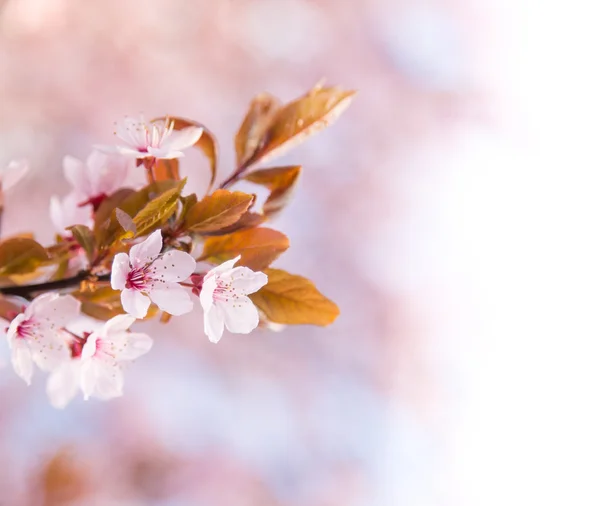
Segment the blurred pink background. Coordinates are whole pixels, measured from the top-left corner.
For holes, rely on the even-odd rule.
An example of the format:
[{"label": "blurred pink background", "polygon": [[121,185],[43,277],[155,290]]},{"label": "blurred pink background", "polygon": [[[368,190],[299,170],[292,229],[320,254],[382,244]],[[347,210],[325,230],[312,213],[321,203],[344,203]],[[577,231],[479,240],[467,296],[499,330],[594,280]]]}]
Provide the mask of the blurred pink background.
[{"label": "blurred pink background", "polygon": [[[569,36],[557,41],[553,28],[566,17],[566,8],[528,2],[381,0],[147,0],[70,2],[66,0],[4,0],[0,2],[0,163],[19,157],[30,159],[33,173],[8,199],[3,234],[32,229],[43,242],[54,235],[47,212],[50,195],[66,193],[60,162],[65,153],[84,158],[93,144],[111,142],[114,122],[127,114],[178,115],[200,120],[216,134],[221,146],[221,180],[233,165],[232,139],[252,97],[265,90],[287,101],[301,95],[322,78],[360,93],[336,124],[278,160],[277,164],[300,163],[305,167],[295,199],[274,226],[288,233],[293,246],[276,264],[310,278],[341,307],[341,317],[329,328],[298,327],[281,332],[228,335],[215,347],[200,332],[198,311],[165,325],[141,324],[155,339],[155,349],[128,372],[125,397],[107,403],[77,400],[62,412],[49,407],[41,374],[28,389],[6,364],[0,372],[0,505],[307,506],[396,506],[528,504],[596,504],[594,452],[600,448],[597,428],[597,320],[598,241],[579,234],[598,226],[597,183],[592,119],[598,110],[593,71],[578,78],[578,93],[563,92],[569,81],[594,55],[593,15],[575,1],[567,12],[577,14]],[[204,160],[194,153],[182,162],[191,188],[202,192],[208,178]],[[565,367],[567,339],[578,350],[572,368]],[[572,432],[564,428],[584,419],[588,430]],[[575,251],[587,253],[576,262],[566,261]],[[560,276],[561,261],[572,275]]]}]

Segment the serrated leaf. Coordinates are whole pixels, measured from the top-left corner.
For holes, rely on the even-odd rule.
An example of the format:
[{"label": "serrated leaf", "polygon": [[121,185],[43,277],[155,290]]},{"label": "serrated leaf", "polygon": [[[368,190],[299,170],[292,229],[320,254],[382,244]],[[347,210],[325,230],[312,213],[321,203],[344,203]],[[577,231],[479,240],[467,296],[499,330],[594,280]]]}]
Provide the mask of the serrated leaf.
[{"label": "serrated leaf", "polygon": [[162,226],[175,212],[177,208],[181,192],[186,182],[185,178],[178,183],[176,187],[166,191],[150,201],[132,218],[137,231],[137,236],[143,236]]},{"label": "serrated leaf", "polygon": [[95,258],[96,252],[96,243],[95,238],[93,233],[87,226],[83,225],[74,225],[66,229],[72,232],[73,237],[78,244],[82,247],[86,254],[88,260],[91,264]]},{"label": "serrated leaf", "polygon": [[303,96],[278,109],[271,119],[254,153],[244,162],[243,166],[247,167],[259,161],[265,162],[279,155],[300,143],[310,136],[330,125],[351,104],[355,91],[346,91],[336,87],[325,88],[317,86]]},{"label": "serrated leaf", "polygon": [[267,93],[264,93],[257,96],[251,101],[248,112],[243,120],[235,137],[235,145],[237,164],[238,168],[244,167],[246,163],[258,149],[261,142],[264,142],[264,135],[280,105],[280,101],[275,97]]},{"label": "serrated leaf", "polygon": [[42,263],[48,260],[49,258],[45,248],[34,240],[26,237],[16,237],[0,242],[0,275],[4,276],[18,274],[26,274],[32,272]]},{"label": "serrated leaf", "polygon": [[195,147],[199,148],[208,159],[210,164],[211,176],[207,193],[214,183],[217,174],[218,154],[218,145],[215,136],[205,126],[198,122],[184,118],[174,117],[164,117],[157,119],[172,121],[175,130],[181,130],[193,126],[202,128],[203,132],[200,138],[195,145]]},{"label": "serrated leaf", "polygon": [[236,265],[245,265],[254,270],[261,270],[267,267],[282,253],[289,248],[289,240],[283,233],[269,228],[253,228],[226,235],[208,238],[205,242],[203,252],[199,260],[205,260],[217,264],[241,255],[241,258]]},{"label": "serrated leaf", "polygon": [[244,179],[266,187],[271,191],[263,206],[263,213],[267,216],[271,218],[275,217],[288,203],[298,180],[301,170],[301,166],[284,166],[259,170],[249,173]]},{"label": "serrated leaf", "polygon": [[283,270],[270,268],[263,270],[268,277],[268,284],[255,293],[248,295],[258,308],[263,311],[269,321],[282,324],[308,324],[324,326],[331,324],[339,314],[339,309],[336,304],[321,294],[311,281],[301,276],[291,274]]},{"label": "serrated leaf", "polygon": [[237,191],[233,192],[226,190],[219,189],[212,194],[205,197],[194,205],[188,212],[185,218],[184,225],[186,229],[199,233],[216,231],[235,224],[249,208],[253,202],[254,196],[246,193]]}]

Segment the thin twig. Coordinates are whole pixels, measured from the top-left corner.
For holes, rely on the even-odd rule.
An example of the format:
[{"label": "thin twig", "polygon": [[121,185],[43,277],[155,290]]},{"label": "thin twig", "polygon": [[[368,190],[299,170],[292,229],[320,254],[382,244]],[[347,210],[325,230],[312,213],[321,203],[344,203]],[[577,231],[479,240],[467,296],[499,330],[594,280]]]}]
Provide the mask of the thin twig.
[{"label": "thin twig", "polygon": [[[31,285],[22,285],[16,286],[0,287],[0,294],[20,296],[30,299],[32,294],[38,292],[45,292],[67,288],[70,288],[78,285],[83,281],[90,277],[90,273],[86,271],[82,271],[74,277],[53,281]],[[99,281],[106,281],[110,280],[110,274],[95,277]]]}]

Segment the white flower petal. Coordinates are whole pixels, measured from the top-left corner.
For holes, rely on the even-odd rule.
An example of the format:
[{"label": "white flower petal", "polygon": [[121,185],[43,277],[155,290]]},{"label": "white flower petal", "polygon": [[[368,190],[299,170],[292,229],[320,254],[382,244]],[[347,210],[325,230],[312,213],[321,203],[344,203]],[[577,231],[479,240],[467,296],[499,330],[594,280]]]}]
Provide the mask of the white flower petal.
[{"label": "white flower petal", "polygon": [[162,236],[160,230],[156,230],[142,242],[131,247],[129,255],[131,265],[135,268],[140,268],[153,261],[159,255],[162,248]]},{"label": "white flower petal", "polygon": [[123,376],[121,367],[115,363],[109,363],[102,360],[91,359],[82,362],[81,371],[81,387],[86,400],[93,396],[105,400],[117,397],[122,396],[123,392]]},{"label": "white flower petal", "polygon": [[11,361],[15,372],[20,377],[30,386],[33,373],[33,362],[30,349],[26,343],[19,339],[12,348]]},{"label": "white flower petal", "polygon": [[81,360],[75,359],[64,363],[49,376],[46,385],[46,391],[52,406],[58,409],[63,409],[75,396],[80,386],[81,380]]},{"label": "white flower petal", "polygon": [[210,310],[213,305],[213,295],[215,290],[217,286],[217,278],[214,276],[210,277],[206,277],[204,278],[199,298],[204,311]]},{"label": "white flower petal", "polygon": [[131,289],[124,289],[121,294],[121,301],[123,309],[128,313],[136,318],[144,318],[147,314],[148,309],[151,303],[150,299],[145,295],[138,291]]},{"label": "white flower petal", "polygon": [[116,361],[132,361],[147,353],[152,348],[153,342],[151,338],[147,335],[142,333],[129,333],[123,332],[117,335],[113,335],[109,345],[112,353],[113,353]]},{"label": "white flower petal", "polygon": [[171,151],[181,151],[194,145],[200,138],[203,132],[203,128],[192,126],[176,131],[175,129],[168,138],[164,141],[162,147]]},{"label": "white flower petal", "polygon": [[91,205],[79,206],[79,204],[86,200],[85,196],[78,193],[72,192],[62,199],[62,200],[55,196],[52,197],[50,203],[50,218],[56,230],[59,234],[64,235],[67,227],[78,224],[83,224],[89,226],[93,226],[92,213],[93,210]]},{"label": "white flower petal", "polygon": [[130,271],[129,258],[126,253],[118,253],[114,258],[111,271],[111,287],[115,290],[121,290],[125,289],[128,276]]},{"label": "white flower petal", "polygon": [[176,151],[164,148],[158,148],[148,147],[148,155],[158,159],[172,159],[184,157],[184,153],[180,151]]},{"label": "white flower petal", "polygon": [[167,283],[154,286],[148,293],[152,301],[162,310],[172,315],[177,316],[187,313],[193,310],[193,303],[190,294],[182,287],[176,283]]},{"label": "white flower petal", "polygon": [[232,284],[232,288],[243,295],[254,293],[267,284],[268,280],[267,275],[260,271],[256,272],[246,267],[241,266],[233,269],[228,273],[224,274],[222,277],[223,280],[230,280]]},{"label": "white flower petal", "polygon": [[183,281],[189,277],[194,271],[196,267],[196,261],[192,256],[185,252],[177,250],[170,250],[153,262],[151,269],[152,277],[160,281],[168,282]]},{"label": "white flower petal", "polygon": [[120,156],[110,156],[104,153],[94,150],[88,157],[86,162],[88,178],[91,184],[93,194],[89,196],[95,196],[103,194],[109,195],[122,187],[128,175],[130,169],[134,164],[131,158]]},{"label": "white flower petal", "polygon": [[114,333],[122,333],[128,330],[135,321],[135,317],[128,314],[123,315],[119,315],[115,316],[107,321],[102,328],[101,335],[105,337],[109,336]]},{"label": "white flower petal", "polygon": [[224,329],[224,318],[220,307],[216,306],[212,306],[209,310],[204,312],[204,330],[210,341],[216,344],[221,339]]},{"label": "white flower petal", "polygon": [[66,179],[73,187],[75,191],[84,195],[89,198],[92,193],[92,189],[86,173],[86,167],[82,161],[74,157],[68,155],[63,158],[63,171]]},{"label": "white flower petal", "polygon": [[21,313],[16,316],[10,323],[7,332],[7,338],[9,347],[12,348],[18,338],[17,337],[17,330],[19,326],[23,321],[27,319],[26,314]]},{"label": "white flower petal", "polygon": [[259,320],[258,312],[256,307],[249,298],[245,296],[240,296],[232,302],[217,304],[222,308],[224,315],[225,325],[230,332],[235,333],[247,334],[251,332],[258,326]]},{"label": "white flower petal", "polygon": [[80,312],[81,302],[70,295],[65,295],[49,294],[57,296],[45,298],[45,294],[34,299],[30,307],[33,306],[33,313],[36,319],[44,319],[50,321],[55,328],[63,326],[69,321],[77,317]]},{"label": "white flower petal", "polygon": [[226,261],[210,270],[206,275],[206,277],[209,277],[227,272],[233,269],[235,264],[242,257],[240,255],[230,260]]},{"label": "white flower petal", "polygon": [[96,331],[89,335],[82,349],[81,355],[81,359],[84,360],[91,359],[95,355],[97,347],[97,342],[100,337],[100,333]]},{"label": "white flower petal", "polygon": [[52,371],[61,366],[66,361],[70,360],[70,350],[66,341],[56,329],[46,326],[40,329],[39,338],[30,343],[33,361],[42,371]]},{"label": "white flower petal", "polygon": [[6,192],[17,184],[28,173],[29,169],[27,161],[23,160],[14,160],[9,163],[0,176],[1,190]]}]

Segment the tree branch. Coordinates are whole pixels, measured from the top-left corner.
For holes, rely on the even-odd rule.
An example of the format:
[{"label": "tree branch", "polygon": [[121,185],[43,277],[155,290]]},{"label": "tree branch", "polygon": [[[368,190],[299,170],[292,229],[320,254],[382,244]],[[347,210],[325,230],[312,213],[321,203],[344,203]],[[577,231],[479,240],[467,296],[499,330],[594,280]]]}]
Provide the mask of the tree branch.
[{"label": "tree branch", "polygon": [[[37,292],[44,292],[77,286],[80,283],[90,277],[90,273],[87,271],[82,271],[75,276],[70,278],[42,283],[31,285],[10,286],[6,287],[0,287],[0,294],[20,296],[27,298],[31,298],[31,294]],[[95,278],[99,281],[106,281],[110,280],[110,274],[106,274]]]}]

